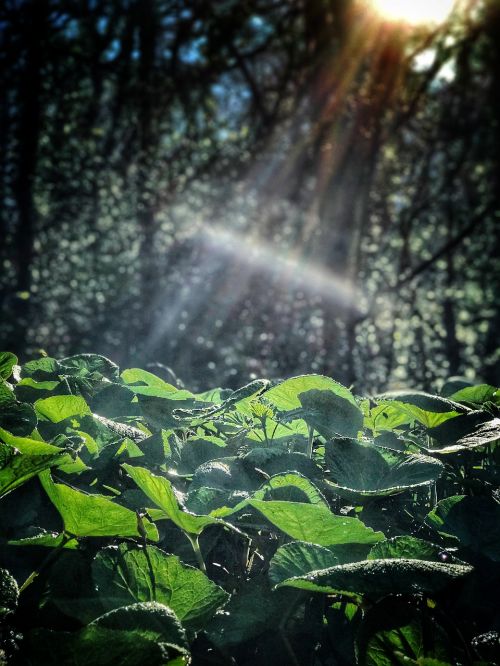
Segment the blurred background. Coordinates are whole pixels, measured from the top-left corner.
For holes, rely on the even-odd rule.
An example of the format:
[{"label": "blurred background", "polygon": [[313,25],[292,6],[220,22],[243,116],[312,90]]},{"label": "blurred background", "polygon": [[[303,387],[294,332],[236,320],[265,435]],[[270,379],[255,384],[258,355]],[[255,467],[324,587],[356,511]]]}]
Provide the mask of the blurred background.
[{"label": "blurred background", "polygon": [[45,352],[53,356],[98,352],[125,366],[168,365],[191,389],[240,385],[257,376],[275,378],[310,372],[325,373],[364,392],[408,385],[427,389],[456,374],[499,385],[500,273],[500,1],[290,0],[3,0],[0,11],[0,345],[26,360]]}]

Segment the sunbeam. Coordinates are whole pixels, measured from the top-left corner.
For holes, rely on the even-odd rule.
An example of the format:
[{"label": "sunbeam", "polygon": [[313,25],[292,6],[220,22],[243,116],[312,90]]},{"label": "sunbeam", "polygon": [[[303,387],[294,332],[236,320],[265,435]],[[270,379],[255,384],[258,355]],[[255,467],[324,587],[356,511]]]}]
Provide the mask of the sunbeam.
[{"label": "sunbeam", "polygon": [[444,22],[448,17],[452,11],[455,4],[455,0],[418,0],[418,3],[414,0],[371,0],[371,3],[377,12],[391,21],[397,21],[413,25],[424,24],[439,24]]},{"label": "sunbeam", "polygon": [[270,279],[291,291],[298,289],[320,296],[326,300],[341,307],[356,311],[360,310],[360,294],[355,286],[348,280],[316,264],[309,262],[294,254],[281,254],[279,248],[251,236],[231,231],[222,227],[217,226],[201,230],[208,251],[227,254],[237,261],[244,273],[251,269],[251,273],[268,275]]}]

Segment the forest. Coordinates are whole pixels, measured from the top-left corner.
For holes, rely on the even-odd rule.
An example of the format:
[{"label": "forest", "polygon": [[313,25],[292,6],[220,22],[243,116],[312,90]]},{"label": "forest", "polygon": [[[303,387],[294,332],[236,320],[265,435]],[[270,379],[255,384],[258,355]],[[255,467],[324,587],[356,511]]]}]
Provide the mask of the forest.
[{"label": "forest", "polygon": [[363,392],[410,385],[428,390],[452,375],[499,384],[498,324],[499,252],[500,9],[498,0],[460,0],[447,20],[438,24],[394,22],[360,0],[5,0],[0,11],[0,134],[1,346],[27,360],[43,353],[56,356],[95,351],[125,365],[165,365],[192,388],[205,389],[215,384],[234,387],[258,377],[278,378],[312,371],[326,374]]},{"label": "forest", "polygon": [[3,0],[0,9],[0,666],[500,666],[500,307],[500,0]]}]

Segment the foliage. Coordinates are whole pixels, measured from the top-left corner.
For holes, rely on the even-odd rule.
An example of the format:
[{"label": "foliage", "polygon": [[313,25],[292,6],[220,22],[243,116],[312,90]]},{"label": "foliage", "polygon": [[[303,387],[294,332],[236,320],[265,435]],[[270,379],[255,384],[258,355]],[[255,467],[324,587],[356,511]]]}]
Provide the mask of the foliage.
[{"label": "foliage", "polygon": [[0,8],[0,340],[25,360],[42,349],[54,357],[92,350],[118,359],[121,365],[162,363],[161,380],[176,384],[168,366],[198,391],[217,383],[234,387],[257,376],[282,377],[320,371],[363,393],[414,385],[430,391],[436,379],[465,374],[498,385],[499,273],[494,263],[500,252],[499,212],[500,98],[500,10],[498,0],[458,0],[451,19],[439,26],[407,27],[382,20],[368,10],[373,0],[78,0],[5,0]]},{"label": "foliage", "polygon": [[[500,582],[499,432],[491,425],[485,438],[485,423],[497,423],[500,412],[500,391],[492,386],[469,387],[448,397],[408,392],[363,399],[326,377],[309,375],[273,383],[260,380],[233,392],[218,389],[197,395],[138,369],[122,371],[102,356],[88,354],[57,360],[45,357],[19,366],[15,357],[4,353],[1,358],[0,467],[0,661],[12,664],[110,665],[309,664],[328,666],[494,664],[500,625],[495,588]],[[20,405],[33,416],[27,421]]]}]

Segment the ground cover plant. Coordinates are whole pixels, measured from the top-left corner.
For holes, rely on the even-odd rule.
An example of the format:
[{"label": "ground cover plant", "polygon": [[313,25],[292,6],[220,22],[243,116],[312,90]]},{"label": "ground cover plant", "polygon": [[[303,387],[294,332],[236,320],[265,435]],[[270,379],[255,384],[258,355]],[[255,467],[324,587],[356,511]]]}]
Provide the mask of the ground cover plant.
[{"label": "ground cover plant", "polygon": [[499,476],[500,392],[496,387],[449,380],[437,396],[413,390],[363,398],[329,378],[312,374],[274,382],[259,379],[235,391],[220,389],[195,394],[184,388],[166,368],[158,367],[158,375],[136,368],[122,370],[103,356],[88,354],[59,359],[44,357],[19,366],[13,353],[0,354],[0,664],[79,665],[283,664],[391,666],[395,665],[494,664],[499,653],[500,513]]}]

